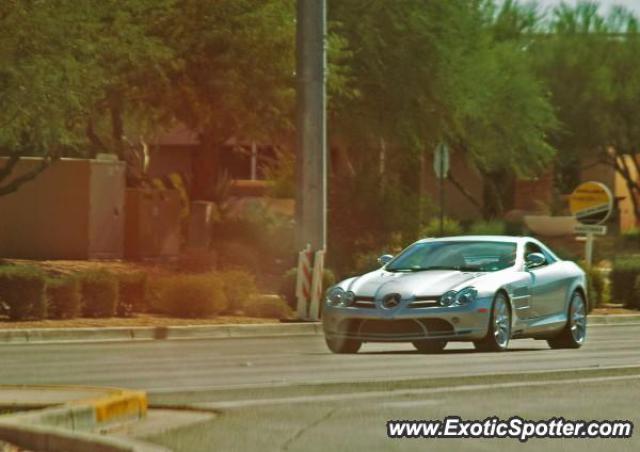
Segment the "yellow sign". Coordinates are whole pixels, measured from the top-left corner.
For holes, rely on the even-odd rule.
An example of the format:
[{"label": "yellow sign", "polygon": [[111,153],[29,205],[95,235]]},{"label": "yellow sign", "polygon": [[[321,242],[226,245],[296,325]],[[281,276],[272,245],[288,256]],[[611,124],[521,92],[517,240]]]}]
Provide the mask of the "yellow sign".
[{"label": "yellow sign", "polygon": [[589,181],[579,185],[569,197],[569,205],[571,213],[575,216],[578,221],[583,224],[600,224],[607,220],[613,209],[613,197],[608,187],[599,182]]}]

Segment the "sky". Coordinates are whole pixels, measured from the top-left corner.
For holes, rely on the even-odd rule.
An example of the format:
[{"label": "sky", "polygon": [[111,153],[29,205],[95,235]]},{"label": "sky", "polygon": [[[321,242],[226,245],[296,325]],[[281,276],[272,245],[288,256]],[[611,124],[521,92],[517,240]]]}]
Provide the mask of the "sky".
[{"label": "sky", "polygon": [[[608,11],[611,6],[618,5],[624,6],[628,9],[632,11],[637,15],[640,16],[640,0],[599,0],[598,3],[602,4],[601,8],[605,11]],[[538,0],[538,3],[543,7],[552,7],[562,2],[562,0]],[[578,0],[564,0],[564,2],[574,6]]]}]

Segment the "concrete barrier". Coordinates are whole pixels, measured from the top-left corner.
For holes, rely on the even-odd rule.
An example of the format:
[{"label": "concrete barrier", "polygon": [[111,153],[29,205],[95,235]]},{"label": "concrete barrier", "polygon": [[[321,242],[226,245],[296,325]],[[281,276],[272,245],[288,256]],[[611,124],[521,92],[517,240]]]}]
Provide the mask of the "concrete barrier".
[{"label": "concrete barrier", "polygon": [[[61,451],[69,452],[80,451],[134,451],[138,452],[166,451],[166,449],[141,442],[122,438],[106,437],[90,432],[95,429],[117,422],[137,420],[146,416],[148,403],[146,393],[121,389],[103,388],[103,395],[79,400],[72,400],[61,406],[55,406],[48,408],[0,416],[0,438],[25,449],[56,452]],[[43,391],[67,391],[68,394],[101,391],[97,388],[44,387],[29,387],[9,386],[3,388],[7,391],[18,391],[23,388],[33,394],[39,389]]]}]

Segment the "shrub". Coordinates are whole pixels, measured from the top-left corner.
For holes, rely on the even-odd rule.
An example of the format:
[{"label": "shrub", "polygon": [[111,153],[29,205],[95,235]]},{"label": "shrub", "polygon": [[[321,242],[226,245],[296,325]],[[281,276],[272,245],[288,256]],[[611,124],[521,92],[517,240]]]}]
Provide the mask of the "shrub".
[{"label": "shrub", "polygon": [[216,315],[228,309],[228,302],[225,295],[223,283],[219,275],[213,273],[194,275],[178,275],[167,278],[161,282],[158,297],[158,306],[164,313],[178,317],[206,317]]},{"label": "shrub", "polygon": [[471,235],[504,235],[506,232],[506,225],[504,222],[497,220],[492,220],[490,221],[482,221],[473,223],[469,228],[468,233]]},{"label": "shrub", "polygon": [[84,316],[91,317],[113,317],[116,313],[119,295],[118,290],[118,278],[112,273],[105,270],[91,270],[80,274],[82,301],[82,312]]},{"label": "shrub", "polygon": [[638,275],[635,280],[634,283],[634,297],[631,303],[627,304],[627,307],[635,309],[640,309],[640,275]]},{"label": "shrub", "polygon": [[48,317],[56,319],[71,318],[79,317],[81,310],[81,292],[79,282],[77,276],[64,276],[60,277],[47,279],[46,291],[48,302]]},{"label": "shrub", "polygon": [[212,271],[216,266],[216,256],[213,252],[206,250],[189,250],[179,256],[176,262],[176,267],[179,272],[190,273],[206,273]]},{"label": "shrub", "polygon": [[[463,230],[460,224],[457,220],[451,218],[445,217],[443,221],[443,236],[453,236],[462,234]],[[439,218],[435,217],[429,222],[429,223],[421,228],[420,233],[421,238],[431,237],[435,237],[440,236],[440,222]]]},{"label": "shrub", "polygon": [[228,311],[232,313],[238,310],[241,310],[245,302],[258,293],[254,276],[246,272],[238,270],[231,270],[220,274],[223,282],[225,295],[228,301]]},{"label": "shrub", "polygon": [[[282,278],[279,290],[279,294],[291,308],[295,309],[297,305],[297,301],[295,292],[296,286],[297,268],[292,268],[285,272]],[[336,278],[333,272],[329,269],[325,268],[323,274],[322,290],[324,291],[336,283]]]},{"label": "shrub", "polygon": [[147,295],[148,289],[148,278],[145,272],[139,271],[137,272],[128,273],[118,275],[119,293],[119,297],[117,311],[118,316],[124,317],[128,317],[134,312],[146,312],[148,309],[148,299]]},{"label": "shrub", "polygon": [[601,305],[604,301],[605,282],[605,278],[600,270],[592,266],[592,267],[587,266],[584,261],[580,261],[579,264],[585,272],[587,289],[589,304],[589,308],[590,312],[594,308]]},{"label": "shrub", "polygon": [[253,317],[270,318],[275,318],[279,319],[291,317],[291,309],[283,299],[276,295],[259,295],[246,301],[243,308],[245,315]]},{"label": "shrub", "polygon": [[637,306],[635,288],[635,282],[637,277],[640,273],[640,258],[636,257],[626,257],[614,260],[610,276],[611,297],[614,302],[621,303],[628,307]]},{"label": "shrub", "polygon": [[222,242],[218,247],[218,261],[221,269],[244,269],[253,273],[257,272],[260,268],[261,260],[257,252],[251,247],[243,243],[236,241]]},{"label": "shrub", "polygon": [[621,232],[620,237],[624,246],[627,247],[638,248],[640,245],[640,229],[636,227],[632,228]]},{"label": "shrub", "polygon": [[40,269],[32,266],[22,265],[0,267],[0,299],[6,306],[8,316],[12,320],[41,319],[46,317],[45,275]]}]

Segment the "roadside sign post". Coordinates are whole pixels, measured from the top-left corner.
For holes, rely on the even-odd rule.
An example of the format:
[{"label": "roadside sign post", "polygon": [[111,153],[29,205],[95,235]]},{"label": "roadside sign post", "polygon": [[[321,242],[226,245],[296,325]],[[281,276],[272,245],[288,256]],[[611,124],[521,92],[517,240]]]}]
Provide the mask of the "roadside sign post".
[{"label": "roadside sign post", "polygon": [[569,202],[570,210],[580,224],[575,226],[574,232],[585,235],[585,259],[587,266],[591,266],[593,258],[593,248],[596,235],[605,235],[607,231],[607,227],[603,224],[609,217],[613,209],[613,197],[611,191],[604,184],[597,182],[591,181],[580,184],[569,197]]},{"label": "roadside sign post", "polygon": [[446,143],[441,143],[435,148],[433,163],[434,161],[434,172],[439,181],[439,202],[440,206],[439,225],[439,235],[443,236],[444,229],[443,225],[444,221],[444,180],[447,176],[449,171],[449,149]]}]

